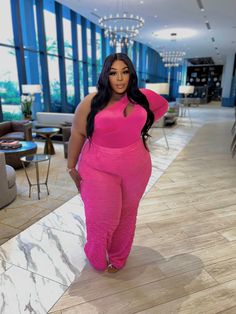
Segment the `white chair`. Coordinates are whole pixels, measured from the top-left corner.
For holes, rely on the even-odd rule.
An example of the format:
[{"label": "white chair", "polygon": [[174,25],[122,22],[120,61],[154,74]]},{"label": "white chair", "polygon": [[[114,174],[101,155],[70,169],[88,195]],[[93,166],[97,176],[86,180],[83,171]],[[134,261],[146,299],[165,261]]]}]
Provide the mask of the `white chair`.
[{"label": "white chair", "polygon": [[[169,83],[146,83],[146,88],[151,90],[161,95],[169,95]],[[162,118],[158,120],[158,121],[154,123],[152,127],[157,127],[161,128],[164,136],[167,148],[169,151],[169,146],[165,131],[164,127],[165,125],[164,121],[165,121],[163,116]]]},{"label": "white chair", "polygon": [[164,126],[164,117],[162,117],[162,118],[155,122],[154,123],[152,126],[154,128],[161,128],[164,136],[167,148],[167,150],[169,150],[169,146],[168,141],[166,135],[165,129]]},{"label": "white chair", "polygon": [[190,85],[180,85],[179,88],[179,93],[184,94],[184,98],[180,101],[180,117],[186,117],[188,114],[188,117],[190,121],[191,126],[193,126],[190,111],[190,103],[188,98],[187,97],[188,95],[193,93],[194,91],[194,86]]}]

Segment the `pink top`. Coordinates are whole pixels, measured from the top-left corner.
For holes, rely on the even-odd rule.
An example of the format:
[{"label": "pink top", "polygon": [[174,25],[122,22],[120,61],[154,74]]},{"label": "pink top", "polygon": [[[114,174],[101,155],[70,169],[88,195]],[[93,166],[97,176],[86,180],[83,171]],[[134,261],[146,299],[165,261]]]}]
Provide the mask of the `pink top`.
[{"label": "pink top", "polygon": [[[130,102],[125,94],[120,100],[109,106],[100,111],[95,117],[94,126],[94,132],[92,138],[93,142],[98,145],[113,148],[118,148],[127,146],[132,144],[140,139],[142,129],[146,122],[147,115],[146,111],[143,107],[138,104],[134,104],[133,110],[126,116],[124,114],[125,108]],[[146,89],[141,89],[142,93],[147,97],[149,104],[150,108],[153,112],[155,117],[155,121],[160,119],[165,113],[168,109],[168,103],[163,97],[156,93],[150,90]]]}]

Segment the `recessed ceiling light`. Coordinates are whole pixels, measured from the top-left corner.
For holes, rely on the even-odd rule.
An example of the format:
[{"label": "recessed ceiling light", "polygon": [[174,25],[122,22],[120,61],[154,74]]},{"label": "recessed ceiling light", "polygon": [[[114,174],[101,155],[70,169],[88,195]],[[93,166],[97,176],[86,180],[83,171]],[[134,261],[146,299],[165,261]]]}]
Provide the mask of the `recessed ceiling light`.
[{"label": "recessed ceiling light", "polygon": [[[174,28],[170,29],[163,29],[157,32],[154,32],[154,36],[158,36],[158,38],[165,39],[173,39],[173,36],[177,39],[181,39],[188,38],[195,36],[197,33],[197,31],[193,29],[187,28]],[[176,35],[172,35],[172,34],[176,34]]]},{"label": "recessed ceiling light", "polygon": [[94,11],[97,11],[97,8],[94,8]]},{"label": "recessed ceiling light", "polygon": [[144,4],[144,1],[141,0],[140,3],[140,4]]},{"label": "recessed ceiling light", "polygon": [[154,18],[157,18],[158,16],[159,15],[154,15]]},{"label": "recessed ceiling light", "polygon": [[204,7],[201,0],[197,0],[197,5],[198,3],[199,8],[201,11],[205,11]]}]

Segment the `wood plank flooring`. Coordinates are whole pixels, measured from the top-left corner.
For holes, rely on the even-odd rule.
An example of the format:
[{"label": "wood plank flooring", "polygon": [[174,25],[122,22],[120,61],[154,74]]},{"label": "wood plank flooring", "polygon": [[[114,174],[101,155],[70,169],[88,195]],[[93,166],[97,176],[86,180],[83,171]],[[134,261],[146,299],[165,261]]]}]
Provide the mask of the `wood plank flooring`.
[{"label": "wood plank flooring", "polygon": [[231,158],[229,150],[230,144],[230,122],[220,123],[205,124],[165,172],[159,180],[142,201],[140,206],[135,239],[131,255],[125,268],[116,274],[98,273],[93,271],[88,264],[79,277],[69,288],[51,310],[50,314],[111,313],[174,314],[179,313],[183,314],[214,313],[231,314],[236,313],[236,199],[235,191],[236,183],[236,160]]}]

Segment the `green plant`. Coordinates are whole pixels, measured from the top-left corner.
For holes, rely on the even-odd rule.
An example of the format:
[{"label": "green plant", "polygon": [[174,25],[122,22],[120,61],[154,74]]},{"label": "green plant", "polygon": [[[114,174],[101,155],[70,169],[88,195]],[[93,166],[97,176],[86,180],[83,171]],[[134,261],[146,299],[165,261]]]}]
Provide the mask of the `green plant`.
[{"label": "green plant", "polygon": [[175,113],[176,112],[175,108],[169,108],[168,111],[170,113]]},{"label": "green plant", "polygon": [[33,100],[34,102],[34,96],[32,95],[22,95],[21,98],[21,105],[22,113],[23,113],[25,117],[30,116],[32,115],[32,111],[31,111]]}]

